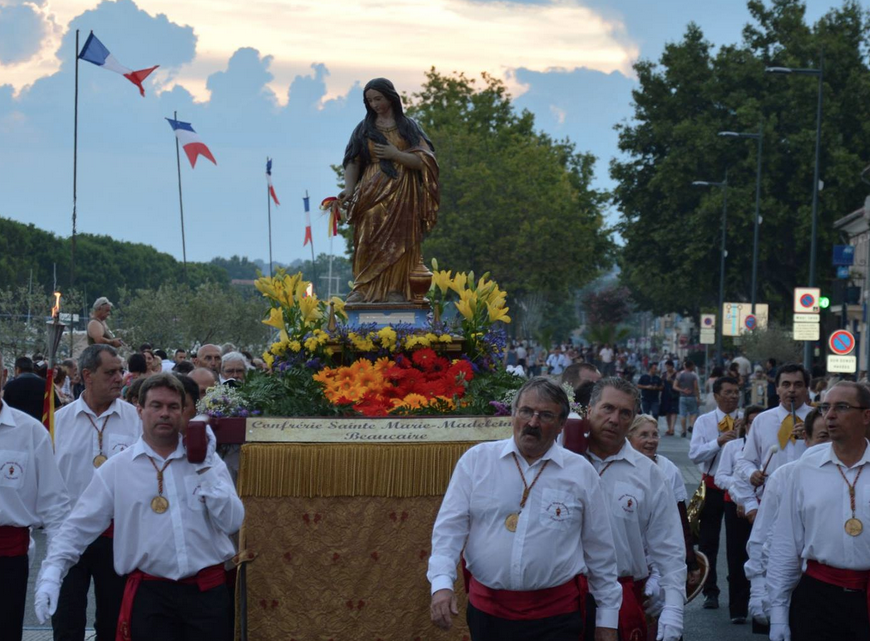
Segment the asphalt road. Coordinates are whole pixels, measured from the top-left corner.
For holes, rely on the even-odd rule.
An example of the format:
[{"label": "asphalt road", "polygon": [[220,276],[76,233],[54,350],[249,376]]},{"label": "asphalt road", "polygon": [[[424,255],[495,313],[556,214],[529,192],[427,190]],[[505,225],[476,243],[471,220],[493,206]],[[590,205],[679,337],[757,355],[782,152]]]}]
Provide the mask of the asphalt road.
[{"label": "asphalt road", "polygon": [[[723,525],[719,559],[717,564],[720,590],[720,608],[716,610],[706,610],[702,609],[703,597],[700,596],[687,605],[684,624],[684,641],[742,641],[763,641],[766,637],[762,635],[752,635],[750,624],[736,625],[732,624],[728,613],[724,531]],[[666,456],[678,466],[683,474],[690,497],[700,481],[700,473],[688,458],[689,438],[671,437],[662,436],[659,452]],[[45,539],[41,531],[37,531],[35,536],[37,543],[37,560],[31,568],[30,587],[25,618],[25,641],[42,641],[51,639],[50,628],[38,625],[33,612],[33,587],[38,569],[46,550]],[[89,598],[90,608],[88,618],[89,626],[93,621],[93,589]],[[664,430],[662,421],[659,431],[663,434]]]}]

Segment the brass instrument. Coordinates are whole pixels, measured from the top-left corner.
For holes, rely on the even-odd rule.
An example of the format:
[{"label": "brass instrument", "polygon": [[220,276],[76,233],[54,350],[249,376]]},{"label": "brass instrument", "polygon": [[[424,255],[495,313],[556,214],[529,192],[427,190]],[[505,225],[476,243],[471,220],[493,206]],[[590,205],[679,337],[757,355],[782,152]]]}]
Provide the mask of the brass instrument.
[{"label": "brass instrument", "polygon": [[699,537],[700,521],[700,516],[704,506],[706,495],[706,486],[703,480],[702,480],[693,495],[687,507],[687,518],[691,532],[697,538]]}]

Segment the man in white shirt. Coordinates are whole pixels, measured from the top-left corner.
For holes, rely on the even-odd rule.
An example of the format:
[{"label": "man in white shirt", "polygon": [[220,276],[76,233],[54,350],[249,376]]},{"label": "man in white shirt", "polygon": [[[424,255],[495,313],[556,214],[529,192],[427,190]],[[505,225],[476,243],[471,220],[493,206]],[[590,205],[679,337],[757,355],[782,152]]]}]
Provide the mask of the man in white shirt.
[{"label": "man in white shirt", "polygon": [[91,542],[115,519],[114,567],[119,575],[128,575],[117,631],[119,638],[136,640],[171,639],[182,641],[229,641],[232,637],[229,595],[223,563],[235,553],[229,535],[239,530],[245,513],[224,464],[215,453],[214,437],[210,434],[208,452],[202,464],[189,463],[180,432],[185,395],[182,385],[172,374],[162,373],[148,378],[141,388],[138,409],[143,425],[143,436],[96,471],[92,481],[50,545],[37,584],[35,606],[38,619],[44,621],[56,605],[62,577]]},{"label": "man in white shirt", "polygon": [[[134,406],[120,399],[122,384],[122,362],[113,346],[105,344],[96,344],[88,347],[80,356],[79,368],[86,390],[76,401],[55,412],[55,452],[59,468],[74,506],[90,483],[97,468],[135,442],[141,434],[141,422]],[[83,639],[86,620],[88,589],[93,578],[96,604],[95,625],[98,641],[110,640],[114,637],[125,578],[116,574],[113,565],[113,530],[111,526],[91,544],[64,579],[56,614],[52,619],[55,641],[75,641]]]},{"label": "man in white shirt", "polygon": [[[719,465],[721,449],[729,442],[739,437],[735,425],[741,414],[738,409],[740,396],[739,381],[733,377],[718,377],[713,385],[713,392],[717,407],[714,411],[704,414],[697,419],[692,435],[689,451],[689,456],[702,472],[702,479],[706,486],[706,496],[700,516],[699,549],[709,559],[709,572],[703,590],[705,596],[704,609],[715,609],[719,607],[718,597],[720,592],[718,585],[716,568],[722,522],[725,509],[725,488],[719,488],[714,481]],[[731,618],[745,618],[748,593],[736,603],[729,602]]]},{"label": "man in white shirt", "polygon": [[[803,421],[812,408],[807,403],[810,375],[800,364],[786,364],[778,369],[775,377],[776,391],[780,401],[779,405],[760,414],[755,420],[742,454],[735,462],[735,473],[753,487],[758,498],[763,497],[765,479],[782,465],[799,459],[807,447],[803,439]],[[752,499],[744,507],[748,519],[753,522],[758,508],[757,500]]]},{"label": "man in white shirt", "polygon": [[626,439],[640,401],[640,391],[626,379],[611,377],[599,380],[593,391],[588,418],[591,426],[587,455],[600,477],[604,494],[604,503],[612,528],[616,551],[619,580],[623,588],[623,600],[619,615],[619,629],[621,639],[646,638],[646,622],[644,614],[644,584],[650,573],[648,559],[659,575],[657,587],[649,593],[651,611],[661,609],[658,625],[658,640],[675,641],[681,638],[687,573],[683,532],[676,501],[669,482],[652,460],[634,449]]},{"label": "man in white shirt", "polygon": [[453,590],[461,552],[465,558],[468,597],[467,620],[473,641],[536,641],[543,638],[553,641],[575,641],[583,634],[586,585],[599,604],[595,641],[615,641],[621,591],[616,579],[616,559],[605,502],[596,473],[586,460],[554,443],[564,424],[569,410],[566,392],[543,376],[528,380],[518,392],[513,408],[513,438],[480,444],[467,451],[457,463],[434,526],[428,574],[432,593],[431,618],[438,627],[449,630],[458,611]]},{"label": "man in white shirt", "polygon": [[565,368],[571,364],[570,360],[561,350],[560,346],[556,346],[547,359],[546,363],[549,369],[549,374],[552,375],[557,376],[562,374]]},{"label": "man in white shirt", "polygon": [[602,371],[605,376],[612,376],[614,372],[613,362],[614,358],[614,350],[605,344],[599,352],[598,356],[602,366]]},{"label": "man in white shirt", "polygon": [[[55,461],[49,434],[42,424],[27,414],[11,407],[0,399],[0,508],[0,583],[4,591],[0,604],[0,637],[6,641],[21,641],[29,570],[28,551],[31,527],[44,527],[49,538],[53,537],[71,508],[68,495]],[[0,389],[4,381],[3,357],[0,353]]]},{"label": "man in white shirt", "polygon": [[870,474],[862,474],[870,464],[870,445],[865,436],[870,425],[870,390],[862,384],[841,381],[830,389],[819,409],[825,417],[831,442],[814,448],[795,464],[790,485],[784,492],[774,527],[767,577],[771,606],[770,639],[774,641],[800,641],[819,640],[858,641],[870,638],[870,617],[868,613],[868,586],[870,578]]}]

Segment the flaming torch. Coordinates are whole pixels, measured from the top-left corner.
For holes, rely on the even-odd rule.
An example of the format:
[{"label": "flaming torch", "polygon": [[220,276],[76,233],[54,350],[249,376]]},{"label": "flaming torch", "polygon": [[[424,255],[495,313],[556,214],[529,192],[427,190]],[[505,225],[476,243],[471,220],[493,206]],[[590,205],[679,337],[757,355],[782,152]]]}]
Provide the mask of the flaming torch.
[{"label": "flaming torch", "polygon": [[55,407],[54,370],[57,352],[65,327],[59,320],[61,292],[54,292],[55,303],[51,311],[51,319],[47,324],[47,345],[48,364],[44,397],[42,421],[54,442],[54,411]]}]

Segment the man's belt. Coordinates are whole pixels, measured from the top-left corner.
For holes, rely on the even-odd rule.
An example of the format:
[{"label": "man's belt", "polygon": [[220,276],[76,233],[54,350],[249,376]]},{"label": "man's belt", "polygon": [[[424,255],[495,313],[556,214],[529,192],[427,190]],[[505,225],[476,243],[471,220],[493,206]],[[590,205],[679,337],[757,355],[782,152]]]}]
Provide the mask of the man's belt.
[{"label": "man's belt", "polygon": [[226,583],[226,575],[223,563],[201,569],[196,575],[176,581],[160,577],[150,575],[139,570],[135,570],[128,575],[126,583],[118,621],[118,625],[116,633],[116,641],[131,641],[131,626],[132,610],[135,596],[142,581],[159,581],[190,585],[197,585],[202,593]]},{"label": "man's belt", "polygon": [[618,578],[623,590],[622,604],[619,611],[618,626],[620,639],[635,641],[647,641],[647,630],[646,617],[643,607],[643,592],[645,580],[635,581],[632,576]]},{"label": "man's belt", "polygon": [[5,526],[0,526],[0,557],[12,557],[26,555],[28,552],[30,536],[30,532],[28,527]]}]

